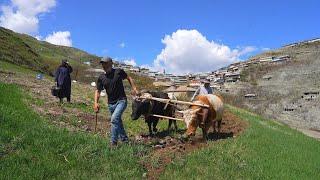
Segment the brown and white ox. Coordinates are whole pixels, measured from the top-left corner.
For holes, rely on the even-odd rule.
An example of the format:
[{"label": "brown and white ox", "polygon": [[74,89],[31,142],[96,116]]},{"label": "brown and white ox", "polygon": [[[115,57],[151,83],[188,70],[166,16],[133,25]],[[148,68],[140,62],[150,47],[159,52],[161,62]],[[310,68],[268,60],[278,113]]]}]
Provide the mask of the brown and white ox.
[{"label": "brown and white ox", "polygon": [[216,123],[218,126],[218,133],[220,133],[221,124],[224,107],[222,98],[218,95],[209,94],[207,95],[199,95],[193,103],[209,105],[209,108],[197,106],[198,105],[193,105],[187,110],[178,112],[183,113],[183,118],[185,123],[187,127],[186,135],[189,137],[190,136],[194,136],[198,127],[202,129],[204,139],[207,139],[207,135],[208,131],[211,126],[213,127],[214,132],[216,132]]}]

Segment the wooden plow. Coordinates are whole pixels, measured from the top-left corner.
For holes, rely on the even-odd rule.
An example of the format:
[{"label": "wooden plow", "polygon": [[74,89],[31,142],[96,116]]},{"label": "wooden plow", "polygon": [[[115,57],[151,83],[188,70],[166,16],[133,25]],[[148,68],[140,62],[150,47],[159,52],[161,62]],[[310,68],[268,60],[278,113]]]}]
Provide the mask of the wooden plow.
[{"label": "wooden plow", "polygon": [[[154,100],[159,102],[164,103],[166,104],[164,108],[165,110],[169,104],[173,105],[178,104],[189,105],[193,105],[206,108],[209,108],[209,105],[196,103],[189,102],[185,101],[181,101],[177,100],[167,99],[152,97],[138,97],[142,99]],[[176,118],[172,117],[159,115],[153,114],[149,115],[151,116],[158,117],[160,118],[176,120],[180,121],[184,121],[184,120],[180,118]]]}]

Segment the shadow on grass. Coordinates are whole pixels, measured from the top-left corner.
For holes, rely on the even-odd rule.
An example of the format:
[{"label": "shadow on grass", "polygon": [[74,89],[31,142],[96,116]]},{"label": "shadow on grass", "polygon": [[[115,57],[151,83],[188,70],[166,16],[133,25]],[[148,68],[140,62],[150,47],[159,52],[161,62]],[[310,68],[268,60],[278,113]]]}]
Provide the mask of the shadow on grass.
[{"label": "shadow on grass", "polygon": [[222,139],[226,139],[232,137],[233,137],[234,133],[233,132],[223,133],[216,133],[210,132],[212,133],[208,133],[208,139],[206,140],[212,141],[216,141]]},{"label": "shadow on grass", "polygon": [[178,134],[182,135],[185,131],[185,129],[180,129],[176,130],[164,130],[156,133],[155,137],[160,138],[164,138],[168,136],[173,136]]}]

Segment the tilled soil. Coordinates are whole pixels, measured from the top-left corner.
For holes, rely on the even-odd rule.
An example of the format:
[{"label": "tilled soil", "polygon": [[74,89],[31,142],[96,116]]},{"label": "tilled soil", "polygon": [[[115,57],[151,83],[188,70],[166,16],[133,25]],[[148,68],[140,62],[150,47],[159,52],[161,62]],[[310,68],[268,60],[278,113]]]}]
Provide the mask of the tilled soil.
[{"label": "tilled soil", "polygon": [[[207,146],[207,141],[203,140],[201,132],[193,138],[188,140],[181,138],[176,138],[168,136],[164,137],[157,137],[149,138],[151,137],[141,135],[136,137],[135,141],[146,144],[150,144],[152,151],[145,160],[141,161],[142,165],[147,169],[147,173],[144,175],[149,179],[157,179],[163,171],[167,164],[171,163],[175,158],[184,156],[188,153],[198,150]],[[221,128],[220,134],[214,133],[209,133],[209,137],[208,141],[215,141],[228,138],[234,138],[241,134],[245,130],[249,123],[240,119],[229,111],[225,111]]]}]

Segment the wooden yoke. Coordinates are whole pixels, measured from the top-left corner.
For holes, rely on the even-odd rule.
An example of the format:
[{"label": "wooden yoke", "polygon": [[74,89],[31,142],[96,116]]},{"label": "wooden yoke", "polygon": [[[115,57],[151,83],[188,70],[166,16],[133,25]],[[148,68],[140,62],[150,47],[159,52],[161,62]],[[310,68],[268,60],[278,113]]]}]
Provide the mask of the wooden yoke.
[{"label": "wooden yoke", "polygon": [[153,97],[138,97],[140,98],[153,100],[158,101],[164,103],[166,103],[166,107],[170,102],[173,103],[182,104],[189,105],[193,105],[202,107],[209,108],[209,105],[196,103],[189,102],[185,101],[173,100]]},{"label": "wooden yoke", "polygon": [[160,118],[169,119],[181,121],[185,121],[183,119],[177,118],[166,116],[159,115],[153,114],[149,115],[151,116],[158,117]]}]

